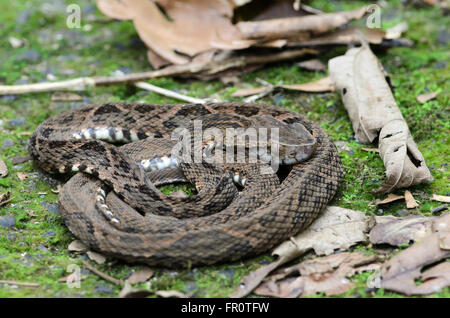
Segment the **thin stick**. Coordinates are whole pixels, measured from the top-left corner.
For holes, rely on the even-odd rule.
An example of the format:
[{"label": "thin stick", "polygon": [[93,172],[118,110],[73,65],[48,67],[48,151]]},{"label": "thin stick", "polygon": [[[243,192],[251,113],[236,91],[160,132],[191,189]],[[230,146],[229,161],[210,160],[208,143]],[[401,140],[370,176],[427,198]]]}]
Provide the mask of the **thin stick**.
[{"label": "thin stick", "polygon": [[247,65],[264,64],[294,59],[309,54],[317,54],[318,52],[312,49],[297,49],[262,55],[234,56],[218,61],[199,63],[199,62],[180,65],[172,65],[159,70],[124,75],[113,77],[87,77],[57,82],[41,83],[7,86],[0,86],[0,95],[12,95],[30,93],[46,92],[70,90],[83,90],[87,87],[91,86],[108,85],[136,82],[163,77],[170,77],[182,75],[189,75],[201,73],[205,73],[211,75],[233,68],[241,68]]},{"label": "thin stick", "polygon": [[155,92],[162,95],[176,99],[184,101],[191,103],[199,104],[203,104],[207,102],[206,100],[194,98],[171,91],[145,82],[138,82],[134,84],[136,87],[150,91]]},{"label": "thin stick", "polygon": [[102,278],[114,284],[122,286],[124,284],[122,280],[114,278],[100,271],[94,267],[90,265],[87,261],[83,260],[82,261],[83,265],[90,271]]},{"label": "thin stick", "polygon": [[21,282],[6,280],[0,280],[0,284],[5,284],[21,286],[26,287],[34,288],[38,288],[39,286],[39,284],[33,283]]}]

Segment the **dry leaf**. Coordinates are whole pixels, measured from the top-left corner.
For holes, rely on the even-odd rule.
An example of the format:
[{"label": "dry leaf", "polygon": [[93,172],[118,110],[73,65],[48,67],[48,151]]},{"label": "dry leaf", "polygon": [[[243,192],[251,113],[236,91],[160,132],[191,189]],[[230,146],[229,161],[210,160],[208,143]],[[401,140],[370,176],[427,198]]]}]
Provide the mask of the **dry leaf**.
[{"label": "dry leaf", "polygon": [[238,289],[231,297],[243,297],[249,294],[268,274],[281,265],[313,249],[317,255],[328,255],[332,253],[336,250],[345,250],[357,243],[366,240],[366,233],[368,230],[368,224],[366,216],[363,212],[355,211],[333,206],[328,206],[321,214],[308,228],[295,237],[290,240],[283,243],[274,250],[272,254],[279,257],[276,261],[264,266],[244,277]]},{"label": "dry leaf", "polygon": [[441,202],[450,203],[450,196],[446,196],[433,194],[432,196],[432,200],[438,201]]},{"label": "dry leaf", "polygon": [[305,61],[304,61],[297,63],[297,67],[298,66],[304,69],[314,71],[325,71],[326,69],[326,65],[322,63],[319,59],[313,59]]},{"label": "dry leaf", "polygon": [[0,207],[6,205],[10,200],[11,202],[11,193],[9,192],[5,193],[0,193]]},{"label": "dry leaf", "polygon": [[20,180],[22,181],[26,179],[27,178],[27,174],[25,173],[19,172],[18,171],[17,176],[19,179]]},{"label": "dry leaf", "polygon": [[385,40],[386,39],[397,39],[401,37],[402,33],[406,32],[408,30],[408,26],[407,22],[401,22],[393,27],[386,30]]},{"label": "dry leaf", "polygon": [[169,290],[165,291],[161,290],[162,291],[156,291],[155,294],[160,297],[165,298],[188,298],[189,296],[179,291],[173,290]]},{"label": "dry leaf", "polygon": [[376,257],[365,256],[359,253],[351,253],[346,252],[305,261],[299,264],[292,266],[299,272],[301,276],[294,278],[285,279],[277,283],[269,277],[268,282],[264,283],[253,292],[258,295],[282,297],[294,297],[312,295],[319,292],[325,292],[326,295],[331,295],[340,294],[355,286],[347,277],[351,277],[356,273],[371,270],[375,270],[381,266],[377,264],[366,265],[375,261]]},{"label": "dry leaf", "polygon": [[75,240],[71,242],[68,247],[68,250],[72,252],[78,252],[83,253],[87,251],[88,251],[89,248],[83,242],[79,240]]},{"label": "dry leaf", "polygon": [[434,99],[438,94],[438,92],[431,92],[433,93],[418,95],[416,99],[417,99],[417,101],[423,104],[430,100]]},{"label": "dry leaf", "polygon": [[[443,288],[450,285],[450,262],[445,261],[424,271],[423,268],[428,265],[437,263],[450,257],[450,250],[441,248],[442,242],[450,242],[450,213],[435,219],[432,226],[434,232],[395,256],[383,265],[381,273],[381,287],[390,290],[408,295],[424,295],[437,292]],[[423,282],[420,284],[416,284],[419,278]]]},{"label": "dry leaf", "polygon": [[237,26],[246,39],[258,39],[262,38],[267,39],[292,37],[304,33],[320,34],[329,31],[345,24],[352,20],[362,18],[367,12],[367,7],[363,7],[356,10],[316,15],[312,15],[297,17],[288,17],[276,19],[272,19],[257,21],[249,21],[237,23]]},{"label": "dry leaf", "polygon": [[127,282],[132,285],[139,283],[141,283],[147,281],[153,275],[153,271],[150,268],[146,267],[134,273],[127,279]]},{"label": "dry leaf", "polygon": [[380,63],[365,42],[362,47],[349,49],[345,55],[334,58],[329,61],[329,69],[331,78],[336,86],[336,90],[340,93],[353,125],[357,140],[363,143],[369,143],[379,136],[379,144],[378,148],[386,169],[386,180],[380,188],[374,192],[378,193],[389,192],[397,188],[402,188],[425,182],[430,182],[434,179],[425,164],[425,160],[416,145],[411,136],[407,125],[395,101],[389,86],[385,78],[385,73]]},{"label": "dry leaf", "polygon": [[414,241],[418,241],[432,233],[432,224],[436,217],[412,216],[401,218],[397,218],[393,216],[375,216],[375,225],[371,230],[369,234],[370,242],[374,244],[389,244],[395,246],[400,246],[405,244],[409,244]]},{"label": "dry leaf", "polygon": [[106,257],[96,252],[92,251],[89,251],[86,253],[89,258],[90,259],[94,261],[98,264],[102,264],[105,263],[106,259]]},{"label": "dry leaf", "polygon": [[386,198],[382,200],[376,199],[376,205],[380,205],[389,203],[402,199],[404,199],[404,195],[398,195],[390,193],[391,194],[388,194]]},{"label": "dry leaf", "polygon": [[[213,44],[217,42],[232,48],[248,47],[247,41],[243,43],[239,41],[241,37],[236,27],[231,22],[233,12],[229,2],[217,0],[186,0],[182,1],[168,0],[160,0],[156,3],[151,1],[127,0],[97,0],[98,8],[105,14],[116,19],[127,20],[132,20],[140,37],[149,48],[160,57],[175,64],[183,64],[189,61],[189,57],[213,49]],[[158,6],[164,9],[164,14]]]},{"label": "dry leaf", "polygon": [[406,207],[409,209],[415,208],[419,206],[419,204],[418,204],[409,190],[406,190],[404,195],[406,203]]},{"label": "dry leaf", "polygon": [[330,77],[324,77],[326,78],[319,79],[319,80],[308,83],[297,84],[285,85],[278,86],[285,89],[305,92],[327,92],[334,91],[334,87]]},{"label": "dry leaf", "polygon": [[2,160],[0,157],[0,177],[2,177],[2,178],[7,176],[8,174],[8,170],[6,165]]},{"label": "dry leaf", "polygon": [[83,100],[83,97],[77,94],[68,92],[55,92],[51,97],[51,101],[79,101]]}]

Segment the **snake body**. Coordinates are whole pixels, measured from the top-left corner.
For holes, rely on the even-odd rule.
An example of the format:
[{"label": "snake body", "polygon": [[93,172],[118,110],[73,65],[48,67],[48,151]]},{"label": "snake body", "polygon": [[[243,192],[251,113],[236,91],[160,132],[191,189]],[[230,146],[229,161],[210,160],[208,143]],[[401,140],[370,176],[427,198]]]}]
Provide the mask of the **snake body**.
[{"label": "snake body", "polygon": [[[292,111],[269,105],[241,103],[222,103],[170,105],[159,105],[135,103],[106,103],[98,105],[88,105],[64,112],[48,119],[38,127],[30,140],[29,151],[42,168],[50,172],[63,173],[78,171],[60,190],[59,199],[62,217],[72,233],[93,249],[124,260],[171,267],[211,264],[253,256],[265,252],[308,226],[336,193],[341,181],[343,170],[336,147],[322,129],[309,120]],[[175,141],[169,141],[174,129],[191,126],[192,121],[201,117],[212,126],[236,125],[259,118],[269,122],[273,119],[290,126],[301,125],[314,137],[314,150],[303,157],[304,161],[284,169],[284,177],[279,173],[260,174],[262,163],[214,165],[206,162],[183,164],[166,153]],[[189,196],[164,195],[157,189],[157,185],[179,180],[195,184],[197,194]],[[232,180],[246,184],[240,192]],[[304,148],[305,153],[313,148]]]}]

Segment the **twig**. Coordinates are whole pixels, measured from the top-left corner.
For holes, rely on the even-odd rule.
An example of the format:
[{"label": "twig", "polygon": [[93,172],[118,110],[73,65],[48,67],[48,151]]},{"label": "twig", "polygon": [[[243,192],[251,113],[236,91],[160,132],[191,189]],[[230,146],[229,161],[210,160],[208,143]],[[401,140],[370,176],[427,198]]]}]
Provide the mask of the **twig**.
[{"label": "twig", "polygon": [[124,283],[121,279],[117,279],[110,276],[100,271],[94,267],[90,265],[87,261],[83,260],[82,261],[83,265],[90,271],[102,278],[114,284],[122,286]]},{"label": "twig", "polygon": [[138,82],[134,84],[136,87],[154,92],[169,97],[180,100],[185,101],[190,103],[203,104],[207,102],[206,100],[194,98],[171,91],[145,82]]},{"label": "twig", "polygon": [[318,52],[312,49],[297,49],[295,50],[290,50],[264,55],[256,55],[232,56],[219,61],[215,60],[208,62],[199,63],[199,62],[180,65],[172,65],[159,70],[112,77],[87,77],[57,82],[39,83],[8,86],[0,86],[0,95],[12,95],[30,93],[46,92],[70,90],[83,90],[87,87],[138,82],[155,78],[204,73],[211,75],[233,68],[241,68],[247,65],[264,64],[294,59],[309,54],[317,54]]},{"label": "twig", "polygon": [[39,287],[39,284],[33,283],[21,282],[6,280],[0,280],[0,284],[4,284],[15,285],[24,287],[37,288]]}]

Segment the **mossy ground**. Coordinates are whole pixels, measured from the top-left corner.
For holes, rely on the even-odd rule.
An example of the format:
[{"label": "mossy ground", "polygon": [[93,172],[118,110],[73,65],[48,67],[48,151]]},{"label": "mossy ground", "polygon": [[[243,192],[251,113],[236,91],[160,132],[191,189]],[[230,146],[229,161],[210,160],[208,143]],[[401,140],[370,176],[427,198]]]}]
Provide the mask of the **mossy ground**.
[{"label": "mossy ground", "polygon": [[[67,246],[74,238],[65,226],[61,217],[48,211],[42,202],[57,202],[57,196],[45,182],[32,162],[16,165],[11,162],[11,157],[27,155],[26,144],[30,134],[44,119],[77,104],[66,102],[51,102],[51,94],[44,93],[0,98],[0,157],[8,166],[10,173],[8,177],[0,179],[0,192],[12,191],[12,201],[0,209],[0,216],[15,216],[16,226],[12,229],[0,228],[0,280],[11,280],[38,283],[40,288],[26,288],[0,284],[0,297],[112,297],[118,294],[119,288],[90,273],[81,283],[81,288],[70,288],[57,280],[66,275],[66,267],[72,263],[81,266],[82,257],[68,253]],[[66,26],[66,6],[71,1],[55,0],[44,2],[34,0],[30,1],[0,1],[0,33],[3,44],[0,48],[0,82],[7,84],[44,81],[48,72],[61,79],[83,76],[105,76],[118,69],[133,72],[148,70],[144,46],[140,43],[131,22],[88,22],[97,17],[102,17],[91,0],[78,1],[83,11],[81,29],[69,30]],[[415,140],[427,161],[435,180],[431,184],[412,187],[411,191],[420,205],[409,213],[413,214],[432,215],[431,210],[441,204],[430,200],[431,193],[447,195],[450,190],[448,164],[450,160],[449,151],[449,46],[441,36],[448,37],[450,21],[436,8],[419,9],[401,6],[400,1],[389,1],[389,7],[383,9],[383,28],[388,28],[401,21],[408,21],[410,28],[406,36],[415,42],[414,48],[396,48],[375,51],[389,73],[395,87],[395,97]],[[376,196],[370,192],[378,187],[384,178],[384,167],[378,154],[362,150],[365,146],[354,141],[351,124],[338,94],[301,94],[293,92],[277,92],[261,100],[295,110],[318,122],[334,140],[347,142],[352,151],[340,151],[346,173],[343,184],[332,204],[363,211],[368,214],[394,214],[405,206],[399,201],[382,207],[375,206]],[[176,271],[155,268],[155,274],[151,281],[140,286],[154,290],[173,289],[191,293],[199,297],[225,297],[237,287],[242,277],[272,259],[268,254],[257,258],[231,264]],[[144,101],[152,103],[176,103],[177,101],[124,85],[92,88],[80,93],[84,99],[83,103],[109,101]],[[302,83],[323,77],[321,73],[304,71],[290,62],[268,67],[243,77],[241,85],[258,86],[257,77],[272,83]],[[224,100],[237,100],[229,96],[238,88],[225,85],[218,81],[206,82],[194,80],[157,79],[150,83],[200,98],[217,97]],[[357,286],[341,296],[384,297],[402,297],[397,294],[379,289],[375,291],[366,290],[368,273],[352,277]],[[364,1],[329,1],[315,0],[310,4],[327,11],[355,8],[368,3]],[[98,266],[99,269],[117,278],[125,278],[140,267],[114,262]],[[436,90],[440,92],[436,99],[422,105],[415,100],[417,95]],[[24,47],[14,49],[7,43],[10,36],[28,40]],[[326,63],[329,58],[344,53],[346,48],[336,48],[319,57]],[[373,249],[360,244],[353,249],[374,253]],[[450,297],[448,288],[433,296]],[[25,118],[25,123],[14,126],[9,121]],[[17,172],[28,173],[28,178],[22,181],[17,177]],[[12,146],[2,147],[7,139],[14,142]],[[29,49],[38,52],[37,56],[28,56]],[[399,250],[392,248],[392,255]]]}]

